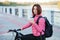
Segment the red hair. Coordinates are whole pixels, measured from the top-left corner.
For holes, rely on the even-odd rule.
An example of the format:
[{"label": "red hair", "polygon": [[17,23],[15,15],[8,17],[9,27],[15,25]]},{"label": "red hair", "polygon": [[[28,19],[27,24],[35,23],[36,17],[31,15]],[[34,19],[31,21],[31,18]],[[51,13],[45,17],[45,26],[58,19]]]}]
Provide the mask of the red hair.
[{"label": "red hair", "polygon": [[41,14],[42,10],[40,5],[38,4],[34,4],[32,8],[32,13],[34,17],[35,15],[33,11],[35,6],[37,7],[37,13],[38,15]]}]

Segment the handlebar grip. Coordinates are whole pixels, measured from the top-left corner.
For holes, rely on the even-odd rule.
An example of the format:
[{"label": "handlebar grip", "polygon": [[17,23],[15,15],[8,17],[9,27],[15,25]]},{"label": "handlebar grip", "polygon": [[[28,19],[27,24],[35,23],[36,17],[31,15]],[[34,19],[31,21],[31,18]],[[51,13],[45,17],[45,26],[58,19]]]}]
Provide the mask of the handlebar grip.
[{"label": "handlebar grip", "polygon": [[12,30],[7,31],[10,32],[14,30]]},{"label": "handlebar grip", "polygon": [[7,32],[16,32],[15,28],[14,30],[10,30]]}]

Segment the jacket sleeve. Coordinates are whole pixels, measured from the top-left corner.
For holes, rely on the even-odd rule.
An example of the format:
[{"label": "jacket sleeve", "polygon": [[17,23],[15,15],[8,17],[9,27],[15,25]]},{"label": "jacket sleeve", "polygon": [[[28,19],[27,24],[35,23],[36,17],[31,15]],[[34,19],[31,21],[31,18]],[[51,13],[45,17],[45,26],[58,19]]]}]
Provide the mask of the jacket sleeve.
[{"label": "jacket sleeve", "polygon": [[33,24],[34,26],[37,30],[37,31],[42,32],[42,30],[45,30],[45,19],[44,18],[40,18],[38,24],[35,23]]},{"label": "jacket sleeve", "polygon": [[22,29],[23,30],[31,26],[32,24],[29,22],[23,26]]}]

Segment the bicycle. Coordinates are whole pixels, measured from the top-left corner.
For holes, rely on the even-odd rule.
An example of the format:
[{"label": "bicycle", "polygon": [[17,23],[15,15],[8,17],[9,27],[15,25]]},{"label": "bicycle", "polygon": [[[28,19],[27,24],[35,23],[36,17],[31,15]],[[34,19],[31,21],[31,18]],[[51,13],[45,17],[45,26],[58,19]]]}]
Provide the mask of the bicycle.
[{"label": "bicycle", "polygon": [[[36,40],[34,36],[32,36],[28,37],[28,35],[24,35],[20,32],[17,31],[22,31],[20,30],[22,29],[18,29],[16,30],[15,28],[14,30],[10,30],[7,32],[15,32],[16,34],[15,38],[13,39],[16,40]],[[24,36],[24,37],[23,38],[23,36]]]},{"label": "bicycle", "polygon": [[24,34],[17,32],[20,31],[21,31],[21,29],[17,29],[17,31],[15,28],[14,30],[10,30],[7,32],[15,32],[16,34],[15,39],[13,40],[21,40],[21,38],[23,35]]},{"label": "bicycle", "polygon": [[20,32],[17,31],[22,31],[20,30],[22,29],[18,29],[16,30],[15,28],[14,30],[10,30],[7,32],[15,32],[16,34],[16,35],[14,39],[15,40],[35,40],[35,38],[33,36],[29,37],[27,36],[30,34],[26,35],[25,35]]}]

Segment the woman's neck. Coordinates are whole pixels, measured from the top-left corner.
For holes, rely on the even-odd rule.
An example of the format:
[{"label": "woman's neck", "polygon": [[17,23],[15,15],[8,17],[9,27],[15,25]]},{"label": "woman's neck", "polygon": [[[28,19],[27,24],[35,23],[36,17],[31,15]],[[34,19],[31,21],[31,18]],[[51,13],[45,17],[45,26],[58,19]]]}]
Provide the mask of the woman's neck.
[{"label": "woman's neck", "polygon": [[42,16],[40,13],[39,15],[35,15],[38,16]]}]

